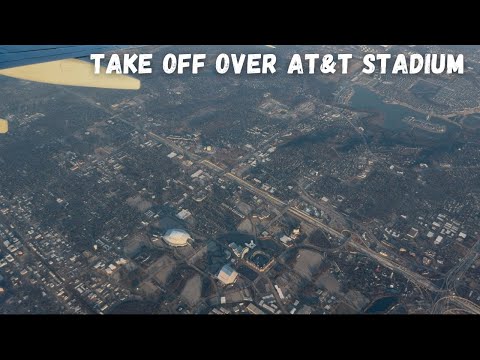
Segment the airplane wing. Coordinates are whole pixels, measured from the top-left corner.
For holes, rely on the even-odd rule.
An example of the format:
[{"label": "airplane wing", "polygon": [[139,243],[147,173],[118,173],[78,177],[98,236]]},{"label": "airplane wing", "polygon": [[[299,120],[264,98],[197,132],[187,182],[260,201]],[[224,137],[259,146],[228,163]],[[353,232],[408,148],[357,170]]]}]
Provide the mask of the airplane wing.
[{"label": "airplane wing", "polygon": [[[100,74],[94,74],[94,68],[92,63],[88,61],[91,53],[104,53],[122,50],[139,46],[119,45],[0,45],[0,75],[31,81],[58,85],[127,90],[138,90],[141,85],[140,80],[121,74],[107,74],[102,66]],[[0,118],[0,134],[8,133],[8,121]]]},{"label": "airplane wing", "polygon": [[93,69],[93,64],[88,61],[91,53],[103,53],[122,50],[139,46],[119,45],[0,45],[0,75],[32,81],[59,85],[117,89],[136,90],[140,88],[140,80],[120,74],[105,75],[105,68],[102,68],[101,74],[95,75]]},{"label": "airplane wing", "polygon": [[103,53],[111,51],[120,50],[133,47],[134,46],[122,45],[0,45],[0,69],[10,68],[14,67],[65,59],[72,58],[82,58],[89,59],[89,55],[92,53]]}]

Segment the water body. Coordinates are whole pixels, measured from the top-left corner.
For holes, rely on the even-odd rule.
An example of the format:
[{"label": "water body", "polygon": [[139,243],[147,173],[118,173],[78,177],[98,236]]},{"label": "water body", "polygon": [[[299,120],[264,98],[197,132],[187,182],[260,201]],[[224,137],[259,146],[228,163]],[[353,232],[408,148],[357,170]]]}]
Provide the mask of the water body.
[{"label": "water body", "polygon": [[480,127],[480,114],[475,114],[469,115],[463,119],[463,125],[464,125],[469,128],[474,129],[479,129]]},{"label": "water body", "polygon": [[373,314],[384,313],[390,309],[391,307],[397,303],[398,299],[396,296],[390,296],[388,297],[384,297],[377,300],[366,310],[367,315],[368,314]]},{"label": "water body", "polygon": [[[365,87],[359,86],[354,86],[354,94],[350,101],[350,106],[358,110],[364,110],[369,112],[380,113],[384,120],[383,127],[393,130],[398,129],[408,129],[410,126],[401,120],[408,116],[413,116],[420,120],[425,120],[426,116],[425,114],[418,112],[404,106],[386,103],[382,97]],[[446,124],[440,119],[431,117],[430,121],[435,122],[439,122],[444,125]]]}]

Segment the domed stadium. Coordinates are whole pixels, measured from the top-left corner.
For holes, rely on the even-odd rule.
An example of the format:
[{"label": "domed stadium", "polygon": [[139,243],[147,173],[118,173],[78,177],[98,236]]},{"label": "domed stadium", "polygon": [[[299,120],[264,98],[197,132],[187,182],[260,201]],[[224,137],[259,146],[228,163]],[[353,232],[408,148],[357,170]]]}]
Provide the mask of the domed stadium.
[{"label": "domed stadium", "polygon": [[188,244],[188,240],[192,238],[190,236],[186,231],[179,229],[169,229],[163,237],[163,239],[168,245],[176,247],[186,246]]}]

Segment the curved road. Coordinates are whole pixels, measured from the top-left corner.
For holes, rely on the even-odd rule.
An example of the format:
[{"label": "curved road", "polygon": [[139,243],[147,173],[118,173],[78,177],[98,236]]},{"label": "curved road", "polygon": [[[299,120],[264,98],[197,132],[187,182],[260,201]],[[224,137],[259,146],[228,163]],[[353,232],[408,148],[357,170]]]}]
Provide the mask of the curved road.
[{"label": "curved road", "polygon": [[[192,160],[200,163],[217,172],[219,176],[224,176],[242,186],[246,189],[270,202],[275,205],[283,208],[289,205],[281,200],[243,180],[231,172],[227,172],[221,167],[187,150],[169,140],[150,131],[147,131],[137,123],[129,121],[121,117],[120,114],[114,114],[108,107],[96,104],[93,100],[72,91],[73,93],[108,113],[118,120],[135,128],[137,131],[142,132],[161,143],[183,154]],[[352,233],[352,237],[347,242],[351,247],[376,261],[386,267],[394,271],[402,274],[413,282],[431,291],[437,292],[441,290],[427,279],[399,264],[352,240],[358,235]],[[323,229],[333,235],[342,238],[344,237],[340,232],[326,225],[320,221],[301,210],[289,206],[288,212],[309,223]],[[454,295],[453,301],[458,304],[463,308],[476,314],[480,314],[480,307],[466,299]]]}]

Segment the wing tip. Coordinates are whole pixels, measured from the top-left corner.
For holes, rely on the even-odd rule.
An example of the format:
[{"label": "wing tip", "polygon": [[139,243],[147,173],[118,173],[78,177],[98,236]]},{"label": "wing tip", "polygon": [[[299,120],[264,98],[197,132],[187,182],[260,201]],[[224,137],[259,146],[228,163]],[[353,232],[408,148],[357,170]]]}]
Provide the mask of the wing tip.
[{"label": "wing tip", "polygon": [[137,81],[133,83],[132,91],[133,90],[140,90],[141,88],[141,81],[137,79],[134,79]]},{"label": "wing tip", "polygon": [[8,132],[8,121],[3,119],[0,119],[0,134],[4,134]]}]

